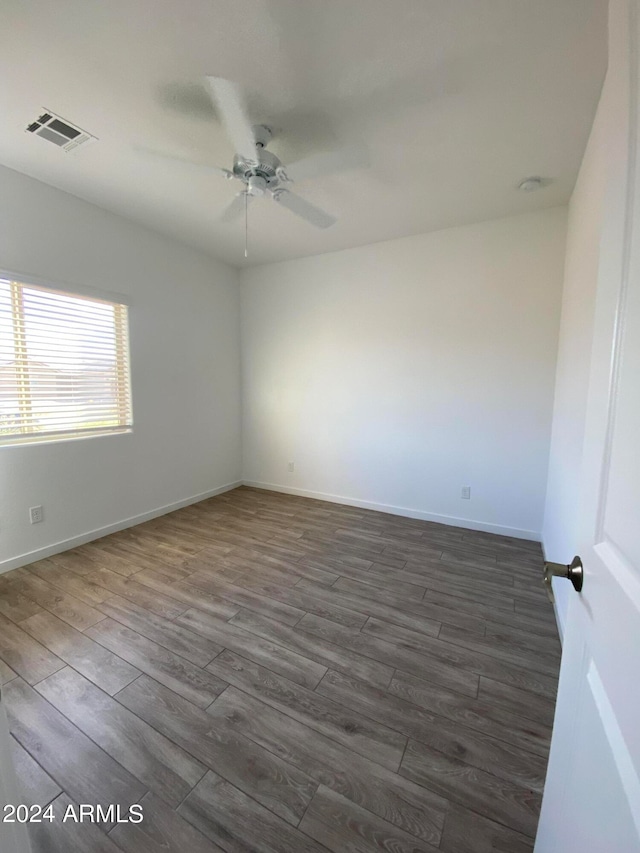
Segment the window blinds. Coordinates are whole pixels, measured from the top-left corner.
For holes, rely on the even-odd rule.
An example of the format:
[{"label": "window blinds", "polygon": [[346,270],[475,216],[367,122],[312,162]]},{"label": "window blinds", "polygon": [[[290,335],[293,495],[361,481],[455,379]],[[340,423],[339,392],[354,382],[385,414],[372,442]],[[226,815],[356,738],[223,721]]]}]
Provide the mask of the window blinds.
[{"label": "window blinds", "polygon": [[18,443],[94,434],[128,431],[132,424],[129,365],[127,306],[109,301],[62,292],[0,278],[0,444]]}]

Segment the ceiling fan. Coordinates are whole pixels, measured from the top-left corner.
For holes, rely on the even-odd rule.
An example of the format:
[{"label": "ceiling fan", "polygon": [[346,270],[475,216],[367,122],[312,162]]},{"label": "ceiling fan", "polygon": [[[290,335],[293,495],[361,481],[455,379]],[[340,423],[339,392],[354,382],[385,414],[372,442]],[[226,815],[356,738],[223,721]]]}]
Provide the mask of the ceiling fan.
[{"label": "ceiling fan", "polygon": [[[241,90],[236,83],[219,77],[205,77],[209,95],[221,119],[226,132],[236,151],[232,170],[201,164],[193,164],[208,168],[211,172],[227,179],[240,181],[244,186],[222,213],[220,219],[227,223],[237,218],[244,212],[246,217],[247,206],[253,199],[261,197],[269,198],[318,228],[326,228],[337,222],[336,217],[309,202],[289,189],[290,185],[298,181],[368,165],[365,151],[360,148],[348,148],[306,158],[286,166],[267,147],[272,135],[271,129],[264,125],[252,125],[248,117]],[[181,159],[155,151],[145,152],[175,160]]]}]

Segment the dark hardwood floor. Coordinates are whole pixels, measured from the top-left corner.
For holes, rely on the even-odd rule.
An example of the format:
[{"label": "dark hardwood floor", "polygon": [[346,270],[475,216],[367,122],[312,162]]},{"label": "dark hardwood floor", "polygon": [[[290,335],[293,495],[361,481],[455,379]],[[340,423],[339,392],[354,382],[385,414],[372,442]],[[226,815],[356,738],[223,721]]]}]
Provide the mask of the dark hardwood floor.
[{"label": "dark hardwood floor", "polygon": [[[370,851],[531,852],[540,807],[561,654],[553,614],[541,585],[542,555],[536,543],[243,487],[171,514],[0,576],[0,679],[10,722],[13,752],[24,804],[53,804],[55,821],[29,825],[35,853],[169,853]],[[72,804],[120,804],[123,817],[136,802],[143,804],[143,823],[122,823],[105,814],[99,823],[61,821]]]}]

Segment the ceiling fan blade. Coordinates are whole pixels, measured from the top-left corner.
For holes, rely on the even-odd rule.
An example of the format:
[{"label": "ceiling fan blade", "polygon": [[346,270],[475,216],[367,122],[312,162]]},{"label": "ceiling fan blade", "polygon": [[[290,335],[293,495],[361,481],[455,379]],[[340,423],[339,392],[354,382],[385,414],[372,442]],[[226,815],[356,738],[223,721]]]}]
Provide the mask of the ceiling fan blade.
[{"label": "ceiling fan blade", "polygon": [[236,84],[223,78],[213,77],[207,77],[206,81],[212,98],[217,107],[228,137],[235,147],[235,152],[249,160],[257,160],[257,152],[255,136],[250,122],[248,118],[241,90]]},{"label": "ceiling fan blade", "polygon": [[206,163],[191,160],[187,158],[153,149],[142,147],[136,147],[135,151],[142,155],[182,164],[199,169],[206,170],[212,173],[228,179],[231,179],[235,177],[231,171]]},{"label": "ceiling fan blade", "polygon": [[244,192],[240,192],[231,202],[222,213],[220,216],[220,221],[225,223],[230,222],[240,217],[244,213],[245,207],[245,203],[249,204],[252,200],[251,196]]},{"label": "ceiling fan blade", "polygon": [[288,179],[295,182],[357,168],[365,168],[369,166],[369,157],[367,149],[363,146],[355,146],[308,157],[286,166],[284,171]]},{"label": "ceiling fan blade", "polygon": [[312,204],[301,197],[287,190],[280,189],[271,194],[274,200],[311,224],[319,228],[327,228],[334,224],[337,220],[335,217]]}]

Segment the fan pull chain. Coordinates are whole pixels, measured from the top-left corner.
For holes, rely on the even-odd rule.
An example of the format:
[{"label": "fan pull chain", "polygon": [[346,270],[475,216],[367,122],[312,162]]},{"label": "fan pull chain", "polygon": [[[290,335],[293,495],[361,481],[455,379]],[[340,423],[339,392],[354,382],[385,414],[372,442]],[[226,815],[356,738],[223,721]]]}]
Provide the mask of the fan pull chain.
[{"label": "fan pull chain", "polygon": [[245,207],[245,240],[244,257],[247,258],[248,256],[248,195],[245,191],[244,195]]}]

